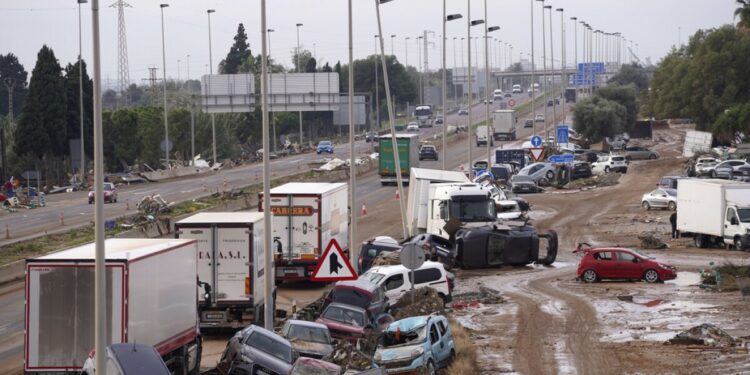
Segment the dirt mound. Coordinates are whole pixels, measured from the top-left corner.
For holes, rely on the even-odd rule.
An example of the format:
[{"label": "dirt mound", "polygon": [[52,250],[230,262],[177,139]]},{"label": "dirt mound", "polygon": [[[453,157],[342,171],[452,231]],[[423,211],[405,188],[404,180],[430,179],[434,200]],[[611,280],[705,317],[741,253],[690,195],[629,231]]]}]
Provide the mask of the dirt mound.
[{"label": "dirt mound", "polygon": [[661,234],[655,231],[645,231],[640,233],[637,238],[641,241],[641,247],[645,249],[664,249],[670,246],[662,240]]},{"label": "dirt mound", "polygon": [[505,301],[499,292],[481,285],[478,292],[468,292],[454,295],[452,306],[454,308],[477,307],[481,304],[487,305],[504,303]]},{"label": "dirt mound", "polygon": [[384,251],[379,254],[373,261],[372,266],[397,265],[401,265],[400,256],[400,249],[395,251]]},{"label": "dirt mound", "polygon": [[616,173],[608,173],[603,175],[598,175],[588,178],[574,180],[567,184],[562,187],[565,189],[579,189],[589,187],[601,187],[617,185],[622,174]]},{"label": "dirt mound", "polygon": [[699,345],[719,347],[729,347],[735,345],[735,339],[725,331],[711,324],[704,323],[698,326],[693,327],[676,335],[675,337],[669,340],[669,344],[684,345]]},{"label": "dirt mound", "polygon": [[414,303],[412,301],[410,292],[405,293],[392,308],[392,315],[395,321],[409,317],[427,315],[436,312],[442,314],[444,311],[444,302],[435,289],[431,288],[420,288],[415,290]]},{"label": "dirt mound", "polygon": [[372,358],[359,350],[353,345],[347,341],[341,340],[337,340],[335,343],[334,350],[330,357],[330,362],[340,366],[343,371],[354,370],[362,371],[372,368]]}]

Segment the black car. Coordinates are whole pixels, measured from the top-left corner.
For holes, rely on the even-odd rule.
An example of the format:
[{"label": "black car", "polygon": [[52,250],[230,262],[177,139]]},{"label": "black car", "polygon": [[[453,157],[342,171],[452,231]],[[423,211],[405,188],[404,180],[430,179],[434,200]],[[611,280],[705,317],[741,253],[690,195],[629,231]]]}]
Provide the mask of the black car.
[{"label": "black car", "polygon": [[391,252],[396,250],[400,250],[402,246],[393,238],[385,236],[380,236],[368,240],[362,243],[360,250],[358,269],[358,274],[361,274],[367,271],[371,267],[374,260],[381,252]]},{"label": "black car", "polygon": [[418,234],[407,241],[403,244],[415,244],[425,250],[430,256],[430,260],[434,261],[438,261],[444,264],[448,268],[452,267],[455,261],[455,251],[449,240],[437,235],[424,233],[426,234]]},{"label": "black car", "polygon": [[506,92],[505,94],[504,92],[504,97],[508,98],[513,96],[512,95],[510,92]]},{"label": "black car", "polygon": [[419,154],[419,160],[428,160],[426,159],[438,161],[438,153],[435,146],[433,145],[423,145],[420,147]]},{"label": "black car", "polygon": [[230,339],[217,366],[217,370],[222,374],[272,374],[284,375],[289,373],[298,355],[288,340],[270,331],[255,325],[250,325],[237,333]]},{"label": "black car", "polygon": [[378,138],[378,133],[376,132],[367,132],[365,136],[365,141],[368,143],[376,141]]},{"label": "black car", "polygon": [[536,193],[544,191],[536,183],[531,177],[527,176],[516,175],[512,177],[510,182],[511,186],[511,191],[514,193]]},{"label": "black car", "polygon": [[590,164],[588,162],[578,161],[573,163],[571,177],[573,178],[571,179],[588,178],[592,176],[592,172]]},{"label": "black car", "polygon": [[551,99],[547,101],[547,106],[550,107],[554,106],[555,102],[554,104],[554,101]]},{"label": "black car", "polygon": [[534,124],[534,123],[533,119],[526,119],[524,124],[524,128],[533,128]]}]

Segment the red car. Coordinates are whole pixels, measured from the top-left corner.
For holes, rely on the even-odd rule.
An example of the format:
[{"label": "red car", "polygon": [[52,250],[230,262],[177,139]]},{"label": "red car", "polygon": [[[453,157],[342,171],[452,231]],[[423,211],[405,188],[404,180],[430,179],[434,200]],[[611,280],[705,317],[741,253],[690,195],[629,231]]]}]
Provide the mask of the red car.
[{"label": "red car", "polygon": [[327,326],[333,338],[355,342],[360,338],[364,337],[367,330],[372,329],[372,319],[368,311],[363,308],[334,302],[328,305],[316,322]]},{"label": "red car", "polygon": [[585,282],[590,283],[605,279],[641,279],[649,283],[662,282],[676,278],[677,269],[670,265],[659,262],[635,250],[622,248],[580,248],[574,252],[585,252],[579,264],[577,272],[577,277]]},{"label": "red car", "polygon": [[[105,182],[103,185],[104,203],[116,203],[118,196],[117,189],[113,183]],[[88,193],[88,203],[93,204],[95,200],[95,192],[92,186]]]}]

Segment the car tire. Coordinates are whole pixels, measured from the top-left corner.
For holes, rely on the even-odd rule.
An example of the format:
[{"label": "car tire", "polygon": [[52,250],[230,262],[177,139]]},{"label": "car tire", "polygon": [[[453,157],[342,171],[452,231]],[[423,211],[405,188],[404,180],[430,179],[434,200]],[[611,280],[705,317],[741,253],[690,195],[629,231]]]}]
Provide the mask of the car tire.
[{"label": "car tire", "polygon": [[655,283],[659,282],[659,276],[657,271],[653,269],[649,269],[644,272],[643,276],[643,280],[647,282],[648,283]]},{"label": "car tire", "polygon": [[441,299],[443,301],[443,305],[446,305],[448,303],[448,299],[446,295],[442,293],[438,293],[438,295]]},{"label": "car tire", "polygon": [[642,207],[646,210],[648,211],[651,208],[649,202],[647,201],[643,201],[642,203]]},{"label": "car tire", "polygon": [[743,251],[747,250],[745,248],[746,244],[743,243],[741,238],[740,236],[736,236],[734,240],[734,244],[735,250],[739,251]]},{"label": "car tire", "polygon": [[622,170],[623,175],[624,174],[627,174],[627,170],[629,169],[626,168]]},{"label": "car tire", "polygon": [[712,170],[710,174],[711,178],[715,179],[716,177],[717,179],[717,174],[715,170]]},{"label": "car tire", "polygon": [[547,171],[545,175],[548,180],[553,180],[554,178],[554,172],[550,171]]},{"label": "car tire", "polygon": [[694,237],[694,243],[695,247],[702,248],[707,248],[708,246],[708,242],[705,236],[701,234],[695,234]]},{"label": "car tire", "polygon": [[455,360],[456,354],[454,349],[451,349],[447,364],[448,366],[454,362]]},{"label": "car tire", "polygon": [[649,157],[649,159],[653,160],[657,158],[655,154],[651,154]]},{"label": "car tire", "polygon": [[432,360],[428,360],[428,362],[426,366],[424,368],[423,373],[426,375],[436,375],[436,369],[434,364]]},{"label": "car tire", "polygon": [[599,280],[598,276],[595,271],[591,269],[587,269],[587,270],[583,272],[582,277],[581,277],[584,282],[589,283],[593,283]]},{"label": "car tire", "polygon": [[608,174],[609,172],[610,174],[610,169],[607,165],[604,170],[604,172]]},{"label": "car tire", "polygon": [[677,210],[676,209],[676,203],[674,202],[669,202],[668,206],[668,210],[673,211]]}]

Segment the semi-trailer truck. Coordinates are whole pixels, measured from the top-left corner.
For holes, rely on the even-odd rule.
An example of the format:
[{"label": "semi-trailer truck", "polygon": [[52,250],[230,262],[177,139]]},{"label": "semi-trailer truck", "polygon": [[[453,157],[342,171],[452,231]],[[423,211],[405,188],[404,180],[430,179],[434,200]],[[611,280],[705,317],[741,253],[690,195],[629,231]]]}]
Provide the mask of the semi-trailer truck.
[{"label": "semi-trailer truck", "polygon": [[[419,165],[419,136],[416,134],[396,134],[401,173],[403,182],[408,183],[409,179],[410,169]],[[392,184],[396,184],[398,176],[393,151],[393,145],[391,133],[379,137],[379,173],[382,185]]]}]

